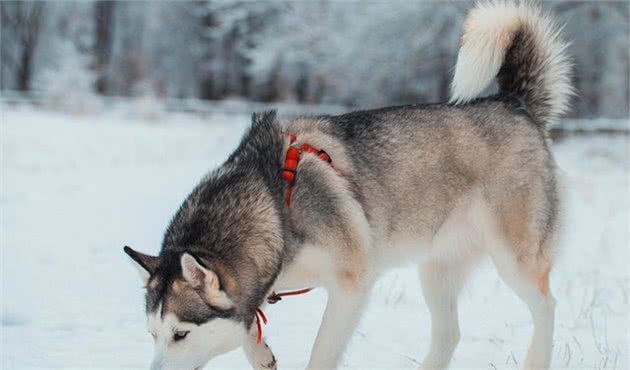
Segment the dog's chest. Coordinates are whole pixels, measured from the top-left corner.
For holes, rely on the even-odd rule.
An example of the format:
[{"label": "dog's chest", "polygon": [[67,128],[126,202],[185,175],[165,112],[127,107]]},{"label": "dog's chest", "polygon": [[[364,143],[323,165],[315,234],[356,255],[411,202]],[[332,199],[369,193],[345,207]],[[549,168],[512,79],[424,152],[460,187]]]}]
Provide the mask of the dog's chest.
[{"label": "dog's chest", "polygon": [[273,289],[277,291],[295,289],[318,286],[325,286],[333,282],[334,270],[334,258],[329,250],[323,247],[307,245],[302,247],[294,259],[285,267],[278,277],[274,285]]}]

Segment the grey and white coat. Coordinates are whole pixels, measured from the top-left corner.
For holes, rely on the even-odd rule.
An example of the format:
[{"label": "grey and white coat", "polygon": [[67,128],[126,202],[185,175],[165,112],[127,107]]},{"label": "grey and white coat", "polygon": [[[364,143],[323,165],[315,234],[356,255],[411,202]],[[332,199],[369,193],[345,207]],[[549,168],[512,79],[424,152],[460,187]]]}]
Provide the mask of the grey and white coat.
[{"label": "grey and white coat", "polygon": [[[273,112],[257,114],[239,146],[223,165],[204,178],[178,210],[166,232],[159,257],[124,249],[140,267],[145,283],[149,331],[155,336],[156,356],[151,369],[200,369],[213,357],[242,345],[254,369],[275,369],[278,363],[266,343],[256,344],[255,311],[272,291],[317,286],[328,290],[328,302],[307,368],[335,369],[354,330],[375,279],[390,267],[412,263],[419,267],[424,295],[432,316],[431,347],[420,369],[446,369],[459,338],[457,296],[469,273],[482,256],[490,255],[503,279],[522,298],[532,313],[534,332],[524,365],[525,369],[547,369],[550,363],[555,303],[549,288],[549,275],[553,265],[562,211],[561,192],[555,163],[549,148],[547,129],[566,110],[571,93],[569,59],[554,23],[534,7],[506,2],[479,3],[467,17],[449,103],[393,107],[334,116],[305,117],[281,122]],[[288,132],[297,136],[296,146],[307,143],[326,150],[333,160],[334,168],[311,153],[304,153],[298,166],[290,208],[284,203],[288,184],[280,175],[289,143]],[[496,95],[478,99],[479,94],[496,78],[500,89]]]}]

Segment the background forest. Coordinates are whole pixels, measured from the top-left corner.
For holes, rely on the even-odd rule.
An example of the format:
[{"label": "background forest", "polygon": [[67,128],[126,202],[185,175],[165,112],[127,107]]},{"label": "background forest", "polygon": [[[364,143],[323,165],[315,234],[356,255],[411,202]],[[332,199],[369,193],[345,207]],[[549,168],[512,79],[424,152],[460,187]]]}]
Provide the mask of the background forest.
[{"label": "background forest", "polygon": [[[464,15],[472,3],[468,1],[434,2],[397,0],[389,1],[259,1],[225,0],[221,1],[71,1],[2,1],[1,88],[4,94],[19,92],[55,95],[85,96],[89,94],[112,96],[146,96],[211,100],[234,99],[268,102],[324,103],[352,107],[371,107],[398,104],[446,101]],[[579,93],[571,116],[583,118],[601,117],[622,118],[629,115],[629,7],[626,1],[564,1],[543,3],[565,26],[564,35],[572,43],[569,53],[575,57],[575,82]]]}]

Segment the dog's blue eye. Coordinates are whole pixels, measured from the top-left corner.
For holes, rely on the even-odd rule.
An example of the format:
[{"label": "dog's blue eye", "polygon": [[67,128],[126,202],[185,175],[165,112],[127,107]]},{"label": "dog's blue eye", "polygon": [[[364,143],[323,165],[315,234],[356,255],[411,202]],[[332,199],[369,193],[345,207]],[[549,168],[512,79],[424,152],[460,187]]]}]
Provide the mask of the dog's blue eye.
[{"label": "dog's blue eye", "polygon": [[179,341],[184,339],[189,333],[189,331],[178,331],[177,333],[176,331],[173,337],[174,342],[175,341]]}]

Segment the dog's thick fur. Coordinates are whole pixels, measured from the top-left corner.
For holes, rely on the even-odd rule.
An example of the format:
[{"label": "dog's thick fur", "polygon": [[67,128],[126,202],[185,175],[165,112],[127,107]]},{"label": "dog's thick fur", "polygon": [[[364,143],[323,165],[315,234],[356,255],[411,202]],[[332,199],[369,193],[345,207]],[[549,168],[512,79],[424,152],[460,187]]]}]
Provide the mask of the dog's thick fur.
[{"label": "dog's thick fur", "polygon": [[[335,368],[354,329],[374,281],[389,266],[412,262],[420,267],[423,291],[432,316],[432,345],[421,369],[441,369],[447,367],[459,338],[457,296],[471,269],[483,254],[491,256],[501,276],[530,308],[535,329],[524,366],[528,369],[549,368],[555,305],[548,285],[562,209],[555,163],[548,147],[547,129],[566,109],[571,91],[569,61],[555,25],[535,7],[495,1],[479,5],[468,15],[452,88],[452,103],[395,107],[334,116],[306,117],[281,123],[274,113],[254,114],[252,126],[230,158],[196,187],[178,211],[167,230],[159,258],[125,249],[145,274],[149,328],[156,338],[156,356],[152,369],[200,369],[212,357],[242,344],[254,369],[276,368],[276,360],[266,344],[255,344],[255,312],[272,290],[322,286],[329,291],[329,300],[308,367],[315,370]],[[333,160],[334,168],[311,153],[304,153],[299,164],[290,208],[284,202],[288,185],[280,175],[289,143],[288,132],[297,135],[296,146],[306,143],[326,150]],[[496,76],[500,92],[488,98],[476,98]]]}]

